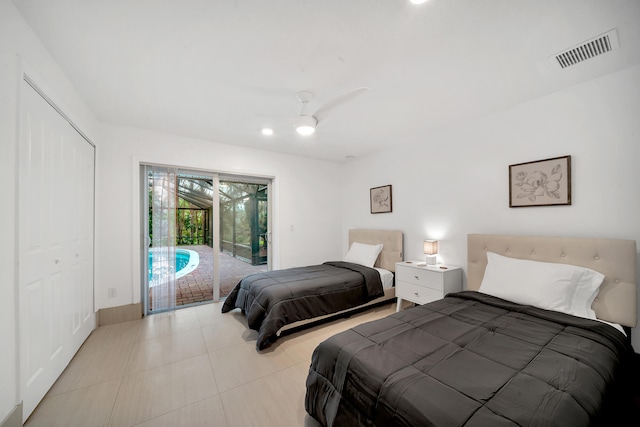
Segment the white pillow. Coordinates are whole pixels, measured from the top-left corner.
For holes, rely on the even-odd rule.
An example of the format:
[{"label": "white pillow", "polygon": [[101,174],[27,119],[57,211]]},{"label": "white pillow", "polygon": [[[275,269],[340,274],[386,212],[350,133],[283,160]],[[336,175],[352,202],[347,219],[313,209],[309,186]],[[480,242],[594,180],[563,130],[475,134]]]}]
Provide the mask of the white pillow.
[{"label": "white pillow", "polygon": [[488,264],[479,291],[491,295],[518,303],[561,312],[592,319],[596,318],[591,306],[604,279],[604,275],[591,269],[572,265],[542,262],[509,258],[487,251]]},{"label": "white pillow", "polygon": [[358,264],[372,268],[383,248],[382,244],[373,245],[365,244],[357,242],[353,242],[347,254],[342,261]]}]

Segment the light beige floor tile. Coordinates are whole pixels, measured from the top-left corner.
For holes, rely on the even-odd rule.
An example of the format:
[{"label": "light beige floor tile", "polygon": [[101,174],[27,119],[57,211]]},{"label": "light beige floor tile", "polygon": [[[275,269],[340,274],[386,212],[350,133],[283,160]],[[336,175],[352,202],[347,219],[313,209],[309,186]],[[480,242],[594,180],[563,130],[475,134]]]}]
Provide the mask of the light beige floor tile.
[{"label": "light beige floor tile", "polygon": [[81,427],[106,426],[120,385],[120,380],[114,380],[66,393],[53,396],[45,397],[27,421],[25,426],[32,427],[40,426],[53,427]]},{"label": "light beige floor tile", "polygon": [[123,344],[125,345],[114,345],[98,351],[86,352],[78,352],[50,390],[48,395],[53,395],[63,393],[107,381],[121,378],[124,374],[132,349],[131,345]]},{"label": "light beige floor tile", "polygon": [[263,351],[268,352],[278,352],[283,351],[287,354],[297,363],[310,363],[312,354],[316,347],[323,341],[335,334],[341,332],[359,324],[385,317],[395,311],[395,306],[392,304],[380,307],[345,318],[339,319],[284,335],[271,346]]},{"label": "light beige floor tile", "polygon": [[310,364],[312,354],[317,345],[321,340],[308,339],[310,340],[287,341],[282,343],[277,349],[273,349],[273,351],[283,352],[289,356],[296,364],[305,363]]},{"label": "light beige floor tile", "polygon": [[304,426],[306,413],[304,409],[305,384],[307,372],[304,366],[296,365],[289,368],[267,376],[220,394],[229,426],[247,427],[254,426],[268,427],[291,426]]},{"label": "light beige floor tile", "polygon": [[[237,310],[221,314],[221,303],[213,303],[167,313],[152,315],[141,320],[101,327],[93,332],[28,422],[29,426],[49,425],[80,426],[105,425],[111,417],[110,425],[120,427],[143,423],[147,426],[199,425],[200,420],[211,421],[201,425],[242,425],[279,426],[300,425],[317,427],[317,423],[304,414],[304,386],[312,352],[319,343],[333,335],[356,325],[395,313],[395,303],[374,308],[362,313],[285,335],[264,351],[258,353],[255,348],[256,332],[247,329],[246,318]],[[265,413],[251,407],[256,400],[259,408],[267,408]],[[218,392],[224,392],[220,400],[216,397]],[[229,413],[234,410],[233,423]]]},{"label": "light beige floor tile", "polygon": [[131,373],[153,368],[185,359],[206,353],[206,348],[201,329],[198,328],[156,338],[149,340],[138,342],[133,345],[126,372]]},{"label": "light beige floor tile", "polygon": [[221,314],[222,315],[216,319],[220,322],[218,323],[233,324],[238,325],[250,330],[248,326],[247,319],[245,315],[238,309],[235,309],[229,312]]},{"label": "light beige floor tile", "polygon": [[247,342],[223,349],[210,352],[209,356],[219,389],[222,392],[294,365],[295,363],[285,352],[257,353],[254,342]]},{"label": "light beige floor tile", "polygon": [[328,330],[328,325],[324,324],[285,335],[280,338],[274,344],[262,351],[266,353],[271,352],[283,352],[289,356],[296,364],[303,363],[310,363],[312,353],[319,343],[326,339],[330,336],[334,334],[333,330]]},{"label": "light beige floor tile", "polygon": [[254,346],[257,338],[257,332],[250,330],[247,326],[235,321],[230,322],[223,322],[201,328],[207,349],[210,352],[246,342],[252,342]]},{"label": "light beige floor tile", "polygon": [[218,392],[215,379],[207,355],[199,356],[124,377],[119,391],[110,422],[110,426],[116,427],[131,426],[147,421],[205,399],[215,396]]},{"label": "light beige floor tile", "polygon": [[246,324],[244,317],[239,310],[234,310],[225,314],[221,312],[223,304],[222,300],[198,306],[196,310],[201,327],[204,327],[235,320],[234,318],[242,318]]},{"label": "light beige floor tile", "polygon": [[197,307],[191,307],[168,312],[148,315],[141,320],[139,334],[136,341],[143,341],[177,333],[200,328],[197,312]]},{"label": "light beige floor tile", "polygon": [[142,320],[134,320],[136,321],[125,322],[111,325],[101,326],[94,330],[80,348],[79,352],[83,353],[102,350],[115,346],[132,345],[136,338],[139,332],[139,328]]},{"label": "light beige floor tile", "polygon": [[218,427],[227,427],[227,424],[221,401],[218,395],[204,400],[169,413],[138,425],[135,427],[209,427],[213,426]]}]

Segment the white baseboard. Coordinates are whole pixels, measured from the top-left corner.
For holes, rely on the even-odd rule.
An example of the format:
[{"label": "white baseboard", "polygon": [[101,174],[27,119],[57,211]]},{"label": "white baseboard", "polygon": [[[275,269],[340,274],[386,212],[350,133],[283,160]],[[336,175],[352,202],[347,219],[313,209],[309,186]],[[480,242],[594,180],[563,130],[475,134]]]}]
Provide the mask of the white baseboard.
[{"label": "white baseboard", "polygon": [[13,409],[5,418],[0,424],[0,427],[22,427],[23,423],[22,424],[23,406],[21,402],[20,404],[15,406]]}]

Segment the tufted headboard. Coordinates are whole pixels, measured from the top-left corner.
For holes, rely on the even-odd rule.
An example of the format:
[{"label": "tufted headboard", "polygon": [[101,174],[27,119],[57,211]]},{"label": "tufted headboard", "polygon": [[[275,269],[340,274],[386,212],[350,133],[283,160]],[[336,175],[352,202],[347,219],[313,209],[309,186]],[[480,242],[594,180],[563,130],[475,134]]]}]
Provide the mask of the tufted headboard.
[{"label": "tufted headboard", "polygon": [[503,235],[468,234],[468,255],[467,288],[471,290],[479,290],[487,263],[486,252],[492,252],[508,257],[538,261],[576,265],[596,270],[606,276],[592,307],[598,318],[630,327],[635,327],[637,323],[637,310],[636,241],[619,239],[546,237]]},{"label": "tufted headboard", "polygon": [[351,229],[349,232],[349,248],[352,242],[357,242],[367,244],[383,244],[383,249],[374,266],[395,272],[395,263],[403,260],[403,234],[401,231],[387,230]]}]

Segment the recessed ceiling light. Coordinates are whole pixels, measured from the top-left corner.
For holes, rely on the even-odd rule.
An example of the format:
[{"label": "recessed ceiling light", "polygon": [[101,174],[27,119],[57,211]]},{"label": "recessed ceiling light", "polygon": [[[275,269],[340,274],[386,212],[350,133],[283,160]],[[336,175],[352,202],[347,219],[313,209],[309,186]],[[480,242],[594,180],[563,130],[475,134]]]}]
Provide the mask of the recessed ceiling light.
[{"label": "recessed ceiling light", "polygon": [[273,129],[267,128],[263,128],[261,132],[262,132],[263,135],[269,136],[273,135],[274,132]]},{"label": "recessed ceiling light", "polygon": [[422,4],[426,2],[428,0],[408,0],[413,4]]}]

